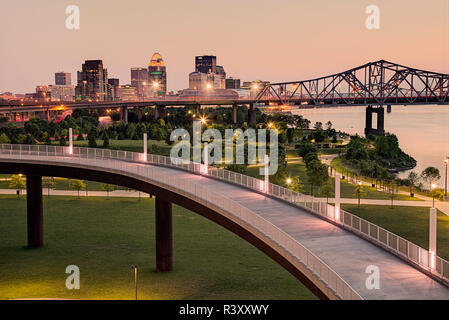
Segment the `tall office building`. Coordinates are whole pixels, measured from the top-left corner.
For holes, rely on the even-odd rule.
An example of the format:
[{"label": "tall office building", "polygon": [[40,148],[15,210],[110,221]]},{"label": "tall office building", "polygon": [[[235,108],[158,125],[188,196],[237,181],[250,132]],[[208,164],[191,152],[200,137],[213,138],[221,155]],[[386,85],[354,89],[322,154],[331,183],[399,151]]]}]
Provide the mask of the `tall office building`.
[{"label": "tall office building", "polygon": [[109,100],[111,100],[115,101],[120,99],[119,90],[119,79],[117,78],[109,78],[108,81],[108,94]]},{"label": "tall office building", "polygon": [[108,100],[108,82],[107,69],[104,68],[102,60],[86,60],[82,67],[82,71],[78,72],[77,85],[75,89],[76,100],[103,101]]},{"label": "tall office building", "polygon": [[59,72],[55,73],[55,85],[62,85],[67,86],[71,85],[71,73],[62,72]]},{"label": "tall office building", "polygon": [[226,85],[225,81],[226,79],[226,74],[223,67],[216,64],[216,56],[195,56],[195,72],[189,73],[189,89],[193,90],[216,89],[224,89]]},{"label": "tall office building", "polygon": [[137,94],[138,98],[143,100],[149,96],[149,87],[150,89],[149,80],[149,73],[147,69],[145,68],[131,68],[131,86],[135,87],[137,91]]},{"label": "tall office building", "polygon": [[165,96],[167,88],[166,67],[164,62],[160,54],[157,52],[153,55],[149,64],[148,71],[148,78],[150,87],[150,91],[152,96]]},{"label": "tall office building", "polygon": [[231,77],[229,78],[227,78],[225,84],[226,82],[226,89],[240,89],[241,81],[240,79],[236,79]]},{"label": "tall office building", "polygon": [[217,73],[216,56],[210,56],[207,55],[203,56],[196,56],[195,59],[195,72],[204,73]]}]

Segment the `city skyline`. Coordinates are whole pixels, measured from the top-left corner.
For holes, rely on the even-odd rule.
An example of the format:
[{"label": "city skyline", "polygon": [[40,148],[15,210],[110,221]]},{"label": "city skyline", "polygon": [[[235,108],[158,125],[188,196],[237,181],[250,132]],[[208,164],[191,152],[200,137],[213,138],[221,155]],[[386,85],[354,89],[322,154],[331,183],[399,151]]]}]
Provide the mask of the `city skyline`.
[{"label": "city skyline", "polygon": [[[236,1],[224,4],[169,1],[164,4],[160,3],[150,4],[140,1],[132,1],[124,8],[122,3],[109,0],[107,8],[100,2],[77,1],[81,16],[80,30],[67,30],[64,24],[66,18],[65,9],[70,3],[65,1],[46,7],[47,1],[29,3],[25,1],[5,1],[1,3],[2,11],[11,13],[0,22],[1,30],[9,30],[0,33],[1,41],[7,44],[0,53],[2,74],[0,78],[0,92],[31,93],[37,85],[53,83],[54,73],[58,71],[70,72],[74,78],[83,60],[101,59],[108,70],[110,78],[119,78],[123,84],[130,83],[130,68],[136,66],[146,66],[153,52],[160,52],[167,65],[168,92],[188,88],[188,75],[193,69],[195,55],[214,55],[220,58],[220,65],[225,65],[228,76],[245,80],[260,79],[272,81],[293,81],[307,79],[338,72],[372,61],[383,59],[409,66],[446,73],[449,65],[448,56],[448,30],[440,26],[448,24],[447,1],[435,1],[432,7],[418,1],[378,2],[381,14],[381,30],[368,30],[364,26],[368,1],[349,1],[320,7],[320,1],[313,3],[294,3],[284,0],[275,5],[267,1],[259,1],[256,7],[254,1],[250,0],[238,5]],[[213,9],[218,17],[209,17],[206,13]],[[7,25],[22,25],[27,26],[10,29]],[[96,31],[106,27],[100,38]],[[30,46],[34,48],[31,57],[27,50]]]}]

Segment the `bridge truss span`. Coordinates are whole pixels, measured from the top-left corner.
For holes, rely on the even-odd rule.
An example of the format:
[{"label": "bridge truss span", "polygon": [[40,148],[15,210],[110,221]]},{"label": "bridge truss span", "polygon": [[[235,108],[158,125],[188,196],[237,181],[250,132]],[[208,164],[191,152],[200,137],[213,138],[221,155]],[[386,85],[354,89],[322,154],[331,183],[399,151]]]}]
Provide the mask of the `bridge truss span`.
[{"label": "bridge truss span", "polygon": [[257,95],[258,102],[279,100],[281,104],[311,105],[317,106],[322,105],[381,105],[402,104],[406,105],[413,104],[449,104],[449,74],[444,74],[412,68],[393,63],[383,60],[379,60],[339,73],[310,80],[267,84]]}]

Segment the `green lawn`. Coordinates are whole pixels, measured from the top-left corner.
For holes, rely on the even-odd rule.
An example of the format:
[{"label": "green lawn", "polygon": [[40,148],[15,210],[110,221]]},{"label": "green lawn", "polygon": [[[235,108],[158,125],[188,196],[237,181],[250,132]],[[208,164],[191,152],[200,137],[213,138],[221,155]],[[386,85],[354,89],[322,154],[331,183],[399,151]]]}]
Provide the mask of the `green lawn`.
[{"label": "green lawn", "polygon": [[[429,229],[429,207],[424,207],[396,206],[391,210],[390,206],[362,205],[360,209],[354,204],[342,204],[342,209],[357,215],[394,233],[424,248],[428,249]],[[438,255],[449,261],[449,217],[438,210],[437,250]]]},{"label": "green lawn", "polygon": [[[143,200],[118,198],[107,200],[103,198],[90,198],[78,200],[72,197],[53,197],[44,199],[45,247],[38,249],[26,249],[26,199],[16,200],[15,196],[0,196],[0,299],[35,298],[43,297],[85,299],[134,299],[133,274],[129,267],[134,264],[139,265],[139,298],[144,299],[316,299],[313,295],[295,278],[261,252],[237,236],[204,218],[177,206],[173,209],[174,241],[174,271],[169,273],[155,273],[154,199]],[[81,290],[69,290],[65,289],[66,267],[72,264],[80,266]]]},{"label": "green lawn", "polygon": [[[302,193],[310,194],[310,186],[307,182],[306,168],[304,163],[295,163],[287,165],[287,172],[288,176],[292,178],[299,175],[303,185]],[[363,198],[370,199],[388,200],[391,199],[390,194],[375,189],[370,187],[365,187],[366,194]],[[355,194],[355,188],[356,186],[345,181],[341,181],[341,198],[357,198]],[[254,177],[261,178],[263,177],[259,175],[259,167],[249,167],[247,170],[247,174]],[[395,200],[414,200],[419,201],[420,199],[410,197],[406,195],[396,194],[395,196]],[[334,178],[331,178],[333,185],[334,183]]]}]

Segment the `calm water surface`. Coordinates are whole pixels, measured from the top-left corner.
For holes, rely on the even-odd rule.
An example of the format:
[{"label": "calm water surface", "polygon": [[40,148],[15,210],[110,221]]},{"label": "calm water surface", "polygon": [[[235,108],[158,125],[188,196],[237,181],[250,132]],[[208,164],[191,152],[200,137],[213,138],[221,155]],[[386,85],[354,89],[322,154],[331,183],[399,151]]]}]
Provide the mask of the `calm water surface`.
[{"label": "calm water surface", "polygon": [[[417,165],[413,170],[420,173],[425,168],[429,166],[434,166],[439,168],[442,178],[439,183],[442,187],[444,183],[445,166],[443,161],[449,154],[449,106],[443,106],[434,105],[430,106],[392,106],[392,113],[387,113],[385,107],[385,131],[396,134],[399,140],[399,144],[403,151],[414,157],[417,161]],[[308,109],[299,109],[292,112],[295,114],[300,114],[311,121],[311,126],[318,121],[324,124],[328,121],[332,122],[334,128],[351,134],[355,134],[364,135],[365,119],[365,107],[334,107],[336,108]],[[402,177],[407,176],[407,172],[403,172],[398,175]],[[373,124],[376,121],[373,113]]]}]

